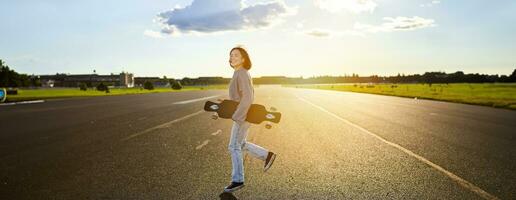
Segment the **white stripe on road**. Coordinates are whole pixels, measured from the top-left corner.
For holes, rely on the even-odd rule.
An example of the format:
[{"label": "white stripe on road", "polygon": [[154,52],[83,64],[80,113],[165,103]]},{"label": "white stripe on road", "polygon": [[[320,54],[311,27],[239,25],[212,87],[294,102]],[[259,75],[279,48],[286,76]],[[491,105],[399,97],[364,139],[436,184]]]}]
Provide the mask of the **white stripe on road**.
[{"label": "white stripe on road", "polygon": [[215,131],[217,132],[211,133],[211,135],[215,136],[222,132],[222,130],[218,129],[220,130]]},{"label": "white stripe on road", "polygon": [[30,101],[26,101],[16,102],[4,103],[0,103],[0,106],[17,105],[22,104],[27,104],[42,103],[46,101],[43,100],[34,100]]},{"label": "white stripe on road", "polygon": [[130,139],[147,133],[160,128],[164,128],[170,125],[187,119],[202,113],[205,111],[203,110],[201,110],[196,112],[182,117],[171,121],[142,131],[129,136],[121,140],[121,141],[125,141]]},{"label": "white stripe on road", "polygon": [[202,148],[204,146],[208,144],[210,140],[205,140],[204,142],[196,147],[196,150],[198,150]]},{"label": "white stripe on road", "polygon": [[441,172],[465,188],[475,193],[481,197],[485,199],[497,199],[499,198],[485,191],[479,187],[445,169],[442,167],[415,153],[399,145],[392,142],[386,140],[378,135],[371,132],[366,129],[347,120],[319,106],[305,99],[298,96],[299,99],[338,119],[362,131],[367,134],[376,138],[384,143],[404,152],[405,153],[415,158],[437,170]]},{"label": "white stripe on road", "polygon": [[211,96],[200,98],[188,100],[176,102],[172,103],[174,104],[186,104],[195,102],[200,101],[206,100],[220,96],[221,95],[214,95],[212,96]]}]

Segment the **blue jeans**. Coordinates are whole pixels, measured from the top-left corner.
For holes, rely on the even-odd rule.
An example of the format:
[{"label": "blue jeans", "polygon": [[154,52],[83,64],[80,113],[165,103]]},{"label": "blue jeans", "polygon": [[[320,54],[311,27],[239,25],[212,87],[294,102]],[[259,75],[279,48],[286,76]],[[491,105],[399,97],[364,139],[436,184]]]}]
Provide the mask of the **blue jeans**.
[{"label": "blue jeans", "polygon": [[255,144],[246,141],[246,139],[250,125],[249,121],[240,123],[238,122],[234,122],[231,130],[231,134],[230,141],[228,147],[231,155],[232,163],[232,182],[244,182],[244,175],[243,154],[242,150],[246,150],[254,157],[265,161],[269,151]]}]

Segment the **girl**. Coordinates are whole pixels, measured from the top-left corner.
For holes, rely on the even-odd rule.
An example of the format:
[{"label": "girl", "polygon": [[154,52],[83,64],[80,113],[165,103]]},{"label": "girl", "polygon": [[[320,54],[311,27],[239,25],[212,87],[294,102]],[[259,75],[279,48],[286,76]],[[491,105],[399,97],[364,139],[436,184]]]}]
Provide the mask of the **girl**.
[{"label": "girl", "polygon": [[241,47],[236,47],[230,50],[230,65],[234,70],[233,76],[229,85],[229,98],[240,103],[232,117],[233,123],[229,145],[229,149],[232,161],[232,183],[224,188],[224,192],[232,192],[244,187],[244,175],[243,154],[242,150],[246,150],[254,157],[265,161],[264,172],[270,168],[277,155],[255,144],[246,141],[246,138],[250,124],[249,122],[245,121],[249,107],[250,107],[254,99],[254,90],[251,77],[248,71],[252,65],[247,51]]}]

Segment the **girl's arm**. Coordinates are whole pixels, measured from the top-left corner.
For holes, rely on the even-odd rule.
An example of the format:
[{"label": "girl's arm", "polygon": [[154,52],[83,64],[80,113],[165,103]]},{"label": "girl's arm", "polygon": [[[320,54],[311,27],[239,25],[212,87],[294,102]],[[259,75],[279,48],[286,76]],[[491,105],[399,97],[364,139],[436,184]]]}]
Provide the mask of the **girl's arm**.
[{"label": "girl's arm", "polygon": [[238,106],[235,112],[232,117],[233,120],[240,123],[245,121],[247,114],[248,110],[250,107],[254,99],[253,89],[252,87],[250,78],[248,74],[244,71],[241,72],[243,73],[238,73],[237,80],[238,89],[242,92],[242,97]]}]

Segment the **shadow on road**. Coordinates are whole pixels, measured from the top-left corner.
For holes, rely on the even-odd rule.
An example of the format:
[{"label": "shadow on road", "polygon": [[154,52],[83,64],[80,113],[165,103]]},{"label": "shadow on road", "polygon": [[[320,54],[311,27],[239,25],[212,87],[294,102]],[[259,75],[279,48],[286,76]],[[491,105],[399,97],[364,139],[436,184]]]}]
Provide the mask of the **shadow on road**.
[{"label": "shadow on road", "polygon": [[219,196],[221,200],[237,200],[237,199],[232,193],[228,193],[224,192],[219,195]]}]

